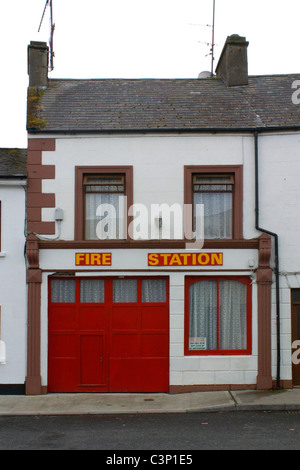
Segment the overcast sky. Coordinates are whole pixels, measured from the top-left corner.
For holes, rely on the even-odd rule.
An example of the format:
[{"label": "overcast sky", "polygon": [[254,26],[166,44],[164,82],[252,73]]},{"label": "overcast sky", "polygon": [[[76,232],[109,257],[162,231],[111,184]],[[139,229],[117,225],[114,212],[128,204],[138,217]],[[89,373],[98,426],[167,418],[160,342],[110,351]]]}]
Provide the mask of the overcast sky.
[{"label": "overcast sky", "polygon": [[[197,78],[200,72],[211,68],[210,44],[212,36],[212,13],[213,0],[53,0],[53,19],[55,24],[54,41],[54,70],[48,75],[53,78]],[[249,75],[300,73],[299,31],[300,27],[300,0],[216,0],[215,27],[215,61],[216,65],[226,37],[235,33],[246,37],[249,42],[248,53]],[[26,126],[26,91],[28,83],[27,68],[27,46],[31,40],[50,42],[50,8],[47,8],[40,32],[38,30],[46,0],[0,0],[0,57],[1,61],[0,112],[0,147],[27,147]]]}]

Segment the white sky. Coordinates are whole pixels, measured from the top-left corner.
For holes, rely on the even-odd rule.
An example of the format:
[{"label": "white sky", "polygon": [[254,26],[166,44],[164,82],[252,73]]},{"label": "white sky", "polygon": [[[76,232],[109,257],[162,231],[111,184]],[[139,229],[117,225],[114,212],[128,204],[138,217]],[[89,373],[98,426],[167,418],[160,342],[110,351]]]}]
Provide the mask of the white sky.
[{"label": "white sky", "polygon": [[[211,43],[211,28],[204,25],[212,25],[212,10],[213,0],[53,0],[53,17],[55,25],[54,42],[54,70],[48,75],[53,78],[197,78],[200,72],[211,68],[210,46],[204,43]],[[299,31],[300,27],[300,0],[216,0],[215,33],[215,66],[226,38],[230,34],[239,34],[249,41],[248,54],[249,75],[300,73]],[[26,92],[28,83],[27,68],[27,46],[31,40],[49,42],[50,28],[50,11],[48,6],[40,33],[38,29],[46,0],[0,0],[0,147],[27,147],[26,124]]]}]

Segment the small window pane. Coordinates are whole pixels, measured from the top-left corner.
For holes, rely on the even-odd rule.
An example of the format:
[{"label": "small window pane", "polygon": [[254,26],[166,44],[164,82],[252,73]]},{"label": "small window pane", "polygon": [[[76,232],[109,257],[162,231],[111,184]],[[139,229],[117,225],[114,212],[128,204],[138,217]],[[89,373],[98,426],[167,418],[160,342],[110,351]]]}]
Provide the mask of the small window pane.
[{"label": "small window pane", "polygon": [[293,302],[300,302],[300,289],[296,289],[292,291],[292,298]]},{"label": "small window pane", "polygon": [[80,283],[80,302],[83,303],[103,303],[104,301],[104,280],[81,280]]},{"label": "small window pane", "polygon": [[232,177],[229,175],[221,176],[217,176],[211,177],[203,175],[199,176],[197,174],[194,179],[194,183],[199,184],[232,184],[233,182]]},{"label": "small window pane", "polygon": [[200,281],[191,285],[189,289],[189,350],[215,350],[217,347],[217,281]]},{"label": "small window pane", "polygon": [[142,283],[142,302],[154,303],[157,302],[166,302],[166,280],[155,280],[151,279],[149,280],[143,280]]},{"label": "small window pane", "polygon": [[86,196],[86,203],[85,212],[86,216],[85,237],[87,240],[108,239],[120,239],[124,238],[125,203],[124,196],[120,194],[110,193],[88,193]]},{"label": "small window pane", "polygon": [[120,279],[118,280],[114,280],[113,283],[113,302],[120,303],[121,303],[137,302],[137,281],[135,280],[124,279]]},{"label": "small window pane", "polygon": [[[194,209],[196,214],[196,204],[204,205],[204,235],[206,239],[228,239],[232,237],[232,193],[194,193]],[[194,229],[195,227],[195,219],[194,221]]]},{"label": "small window pane", "polygon": [[231,350],[246,349],[247,345],[247,288],[245,284],[235,281],[220,281],[219,286],[219,302],[220,342],[220,349]]},{"label": "small window pane", "polygon": [[75,301],[75,280],[66,280],[60,279],[62,280],[52,280],[51,287],[51,300],[52,302],[63,303],[74,303]]}]

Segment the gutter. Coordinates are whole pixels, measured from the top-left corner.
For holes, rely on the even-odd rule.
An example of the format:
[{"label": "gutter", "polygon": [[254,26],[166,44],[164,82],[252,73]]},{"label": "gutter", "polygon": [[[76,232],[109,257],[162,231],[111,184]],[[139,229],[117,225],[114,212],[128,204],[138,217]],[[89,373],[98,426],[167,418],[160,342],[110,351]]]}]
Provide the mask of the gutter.
[{"label": "gutter", "polygon": [[47,129],[27,128],[28,134],[46,134],[69,135],[84,134],[88,135],[99,134],[149,134],[188,133],[192,134],[197,133],[243,133],[264,132],[279,132],[300,131],[300,126],[271,126],[269,127],[253,127],[211,128],[174,128],[162,127],[158,128],[118,129],[68,129],[64,130],[60,129]]},{"label": "gutter", "polygon": [[274,233],[259,226],[259,177],[258,165],[259,161],[258,138],[258,131],[254,131],[255,153],[255,202],[256,200],[255,209],[256,219],[255,228],[259,231],[266,233],[273,237],[275,242],[275,272],[276,294],[276,309],[277,343],[277,377],[276,382],[277,388],[280,388],[280,372],[281,374],[280,365],[281,354],[280,335],[280,296],[279,273],[279,251],[278,234]]}]

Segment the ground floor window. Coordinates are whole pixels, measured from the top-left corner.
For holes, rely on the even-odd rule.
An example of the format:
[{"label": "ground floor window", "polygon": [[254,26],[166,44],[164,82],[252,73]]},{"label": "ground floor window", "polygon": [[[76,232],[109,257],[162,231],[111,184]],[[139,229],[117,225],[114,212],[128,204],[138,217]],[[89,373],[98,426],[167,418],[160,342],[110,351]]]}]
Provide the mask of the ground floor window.
[{"label": "ground floor window", "polygon": [[186,279],[185,294],[185,355],[233,354],[251,354],[251,284],[249,278],[211,278],[191,277]]}]

